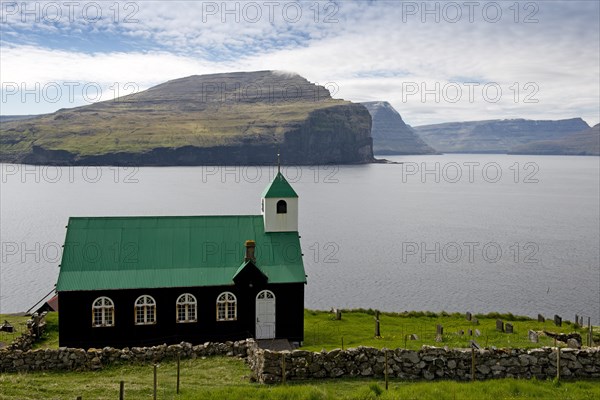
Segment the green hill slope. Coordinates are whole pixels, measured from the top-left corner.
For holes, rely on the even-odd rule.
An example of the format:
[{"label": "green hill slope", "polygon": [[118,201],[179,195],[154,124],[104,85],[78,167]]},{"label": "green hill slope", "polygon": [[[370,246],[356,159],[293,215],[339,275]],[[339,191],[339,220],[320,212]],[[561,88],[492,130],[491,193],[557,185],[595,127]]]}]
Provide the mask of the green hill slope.
[{"label": "green hill slope", "polygon": [[290,164],[361,163],[372,161],[372,148],[370,135],[371,119],[367,110],[361,105],[333,99],[325,88],[311,83],[298,75],[265,71],[192,76],[167,82],[138,93],[113,100],[71,109],[64,109],[32,119],[4,122],[0,129],[0,161],[39,164],[82,165],[182,165],[272,163],[279,145],[284,156],[283,161]]}]

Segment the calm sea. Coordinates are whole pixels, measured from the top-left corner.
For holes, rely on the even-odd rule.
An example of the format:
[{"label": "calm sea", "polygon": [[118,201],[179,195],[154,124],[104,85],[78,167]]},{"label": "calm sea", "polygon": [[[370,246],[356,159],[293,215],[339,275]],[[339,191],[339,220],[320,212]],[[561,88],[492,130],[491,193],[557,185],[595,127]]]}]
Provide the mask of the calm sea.
[{"label": "calm sea", "polygon": [[[495,311],[534,316],[558,314],[571,321],[575,315],[591,316],[595,324],[600,323],[600,157],[477,155],[462,155],[387,157],[404,164],[380,164],[353,166],[286,167],[283,171],[300,196],[300,233],[307,273],[306,308],[359,307],[395,311],[413,310],[490,312]],[[1,169],[1,229],[0,313],[24,311],[53,289],[56,279],[68,216],[173,215],[260,214],[260,194],[275,172],[272,167],[168,167],[158,168],[90,167],[42,167],[4,164]]]}]

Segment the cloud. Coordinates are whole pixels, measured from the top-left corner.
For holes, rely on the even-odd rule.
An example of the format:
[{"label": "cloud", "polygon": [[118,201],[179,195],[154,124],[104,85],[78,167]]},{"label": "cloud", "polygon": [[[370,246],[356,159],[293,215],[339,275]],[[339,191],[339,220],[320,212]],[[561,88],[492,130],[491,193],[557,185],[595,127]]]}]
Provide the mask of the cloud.
[{"label": "cloud", "polygon": [[[137,8],[119,2],[118,24],[112,16],[92,26],[83,19],[69,23],[57,23],[47,28],[47,37],[33,34],[34,25],[11,19],[3,28],[2,57],[2,82],[25,82],[29,84],[60,81],[99,82],[105,86],[115,82],[134,82],[142,89],[172,79],[190,75],[241,70],[271,70],[292,71],[321,84],[333,82],[340,88],[334,96],[356,101],[389,100],[411,125],[449,121],[513,117],[556,119],[581,116],[592,124],[599,122],[600,48],[599,6],[597,2],[523,2],[519,3],[483,2],[470,11],[460,1],[454,9],[443,2],[380,2],[301,2],[301,15],[289,1],[266,7],[263,2],[230,2],[224,9],[221,2],[137,2]],[[58,105],[15,101],[14,96],[2,104],[2,113],[29,113],[33,110],[53,111]],[[50,38],[76,32],[86,49],[62,47]],[[101,34],[109,34],[118,39],[112,48],[100,49],[93,41]],[[503,93],[498,101],[492,101],[480,91],[500,87]],[[458,87],[464,91],[460,101],[450,94]],[[419,87],[418,93],[407,96],[406,89]],[[463,14],[457,22],[448,22],[457,16],[456,9]],[[128,15],[137,23],[122,23]],[[500,14],[494,14],[495,4],[500,5]],[[108,14],[111,4],[101,3]],[[471,86],[476,91],[469,97]]]}]

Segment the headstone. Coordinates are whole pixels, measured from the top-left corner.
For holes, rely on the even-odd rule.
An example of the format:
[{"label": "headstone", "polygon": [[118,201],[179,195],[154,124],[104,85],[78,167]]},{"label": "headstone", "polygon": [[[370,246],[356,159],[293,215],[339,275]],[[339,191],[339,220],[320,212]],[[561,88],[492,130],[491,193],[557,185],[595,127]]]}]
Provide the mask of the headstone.
[{"label": "headstone", "polygon": [[479,322],[477,318],[473,317],[472,320],[473,324],[475,325],[479,325]]},{"label": "headstone", "polygon": [[574,322],[576,328],[579,324],[579,318],[578,314],[575,315],[575,319]]},{"label": "headstone", "polygon": [[409,338],[411,339],[409,340],[418,340],[418,336],[415,334],[411,334]]},{"label": "headstone", "polygon": [[498,319],[496,321],[496,330],[500,332],[504,332],[504,324],[502,320]]},{"label": "headstone", "polygon": [[473,334],[472,329],[468,329],[467,334],[470,336],[474,335]]},{"label": "headstone", "polygon": [[506,323],[505,326],[505,332],[508,333],[513,333],[513,325],[509,323]]},{"label": "headstone", "polygon": [[471,321],[472,319],[472,314],[469,312],[467,312],[466,315],[466,319],[467,321]]},{"label": "headstone", "polygon": [[443,341],[442,336],[443,335],[437,334],[435,340],[437,342],[441,342]]},{"label": "headstone", "polygon": [[579,325],[582,326],[583,326],[584,322],[584,317],[582,316],[580,316],[580,320]]},{"label": "headstone", "polygon": [[436,328],[436,335],[443,335],[443,326],[439,324],[438,324]]},{"label": "headstone", "polygon": [[538,322],[544,323],[545,321],[545,319],[543,315],[539,314],[538,315]]},{"label": "headstone", "polygon": [[335,311],[335,319],[337,320],[341,320],[342,318],[342,314],[341,310],[337,309],[333,310]]},{"label": "headstone", "polygon": [[538,333],[532,330],[529,330],[528,333],[528,337],[530,342],[537,343],[539,342],[539,337]]},{"label": "headstone", "polygon": [[477,329],[475,329],[475,336],[477,337],[481,336],[481,332]]},{"label": "headstone", "polygon": [[464,335],[464,330],[459,330],[458,333],[459,337],[460,336]]},{"label": "headstone", "polygon": [[556,315],[554,317],[554,321],[555,325],[560,327],[561,325],[562,327],[562,318],[560,316]]}]

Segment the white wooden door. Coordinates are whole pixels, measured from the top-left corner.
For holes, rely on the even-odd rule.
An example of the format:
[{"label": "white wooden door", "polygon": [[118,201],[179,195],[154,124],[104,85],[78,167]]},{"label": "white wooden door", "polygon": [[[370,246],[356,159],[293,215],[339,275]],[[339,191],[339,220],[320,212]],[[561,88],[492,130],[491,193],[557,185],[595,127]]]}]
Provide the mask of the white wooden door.
[{"label": "white wooden door", "polygon": [[263,290],[256,296],[256,339],[268,339],[275,338],[275,325],[276,321],[275,304],[275,295],[270,290]]}]

